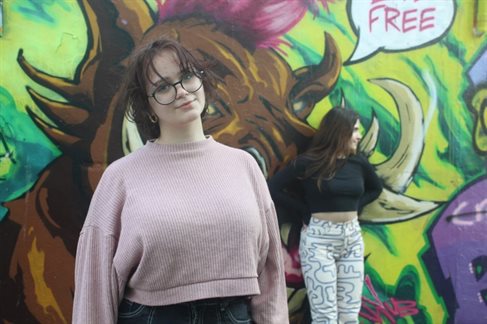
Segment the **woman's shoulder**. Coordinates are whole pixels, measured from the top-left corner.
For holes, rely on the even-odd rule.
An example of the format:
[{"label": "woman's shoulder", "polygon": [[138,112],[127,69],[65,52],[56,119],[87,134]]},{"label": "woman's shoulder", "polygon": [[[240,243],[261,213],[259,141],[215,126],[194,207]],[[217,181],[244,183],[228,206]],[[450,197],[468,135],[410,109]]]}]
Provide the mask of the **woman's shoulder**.
[{"label": "woman's shoulder", "polygon": [[145,146],[144,146],[136,150],[115,160],[108,164],[103,173],[103,177],[118,178],[116,177],[124,178],[128,174],[129,174],[131,170],[140,166],[142,160],[146,160],[146,156],[147,154]]},{"label": "woman's shoulder", "polygon": [[303,155],[299,155],[294,158],[288,162],[282,162],[280,166],[278,167],[278,171],[275,175],[279,175],[278,178],[285,177],[285,178],[290,177],[299,177],[303,176],[305,171],[309,164],[311,162],[309,158]]},{"label": "woman's shoulder", "polygon": [[224,152],[231,155],[241,156],[245,156],[248,155],[248,152],[240,148],[238,148],[219,142],[215,140],[214,143],[215,143],[214,146],[215,149],[221,152]]},{"label": "woman's shoulder", "polygon": [[359,153],[349,157],[348,161],[360,165],[362,169],[366,172],[369,172],[374,170],[373,166],[370,163],[366,155],[362,153]]},{"label": "woman's shoulder", "polygon": [[367,158],[364,153],[358,153],[353,155],[348,158],[348,161],[357,163],[362,164],[367,164],[369,163]]},{"label": "woman's shoulder", "polygon": [[295,159],[290,162],[290,166],[291,165],[298,170],[303,170],[310,165],[312,161],[310,157],[309,157],[304,154],[299,154]]},{"label": "woman's shoulder", "polygon": [[122,170],[135,163],[139,158],[140,152],[138,152],[142,149],[139,149],[139,150],[132,152],[117,159],[110,163],[107,167],[105,171],[105,172],[116,173],[122,172]]},{"label": "woman's shoulder", "polygon": [[126,172],[124,171],[126,168],[124,165],[124,160],[120,159],[116,160],[106,166],[106,168],[104,169],[98,184],[97,189],[105,188],[111,190],[110,187],[114,190],[120,190],[123,186],[120,185],[124,182]]}]

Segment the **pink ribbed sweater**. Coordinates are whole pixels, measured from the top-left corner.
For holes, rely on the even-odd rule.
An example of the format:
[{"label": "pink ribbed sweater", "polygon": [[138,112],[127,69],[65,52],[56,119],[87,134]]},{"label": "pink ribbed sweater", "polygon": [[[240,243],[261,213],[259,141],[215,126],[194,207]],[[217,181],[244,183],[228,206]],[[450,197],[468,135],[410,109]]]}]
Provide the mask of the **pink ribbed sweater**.
[{"label": "pink ribbed sweater", "polygon": [[251,312],[255,323],[272,324],[288,323],[287,301],[280,239],[274,207],[264,178],[254,159],[246,152],[223,145],[209,138],[191,143],[162,145],[149,142],[142,148],[112,163],[106,170],[94,194],[79,240],[76,260],[73,323],[116,323],[119,302],[124,298],[146,305],[166,305],[201,299],[228,296],[251,296]]}]

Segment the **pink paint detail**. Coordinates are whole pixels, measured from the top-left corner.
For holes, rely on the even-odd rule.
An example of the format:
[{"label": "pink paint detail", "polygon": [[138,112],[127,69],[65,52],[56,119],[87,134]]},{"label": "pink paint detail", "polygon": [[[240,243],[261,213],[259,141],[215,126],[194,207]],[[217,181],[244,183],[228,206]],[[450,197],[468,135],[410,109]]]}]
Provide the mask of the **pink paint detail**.
[{"label": "pink paint detail", "polygon": [[277,0],[267,0],[263,1],[249,0],[230,1],[226,0],[201,1],[195,0],[166,0],[163,4],[161,0],[156,0],[159,13],[159,23],[169,18],[186,16],[192,14],[203,14],[208,16],[218,22],[226,23],[232,26],[245,39],[252,42],[255,46],[263,48],[275,48],[284,42],[278,39],[295,26],[302,18],[309,11],[316,15],[319,10],[318,2],[329,12],[329,4],[336,0],[291,0],[287,1]]},{"label": "pink paint detail", "polygon": [[284,266],[286,282],[294,284],[304,284],[303,274],[302,276],[298,247],[293,247],[287,250],[285,246],[282,246],[282,252],[284,260]]},{"label": "pink paint detail", "polygon": [[[432,15],[428,15],[426,14],[433,13],[434,13],[436,9],[434,8],[428,8],[424,10],[423,10],[421,14],[421,18],[420,31],[436,27],[435,26],[434,21],[435,17]],[[429,25],[428,23],[429,21]]]},{"label": "pink paint detail", "polygon": [[[381,301],[371,281],[370,277],[366,274],[365,280],[365,284],[372,295],[374,299],[370,299],[364,296],[362,298],[362,308],[360,314],[360,316],[375,323],[389,323],[394,324],[396,323],[396,319],[415,315],[419,313],[416,302],[415,301],[405,300],[404,301],[391,298],[385,301]],[[385,317],[386,321],[382,318]]]},{"label": "pink paint detail", "polygon": [[[407,33],[416,29],[422,32],[423,31],[428,29],[435,28],[435,18],[436,8],[431,7],[418,11],[418,9],[411,9],[402,11],[396,8],[387,6],[386,4],[379,4],[374,6],[369,10],[368,17],[369,21],[368,22],[369,32],[373,33],[373,26],[377,30],[386,32],[393,31],[398,31],[403,33]],[[379,3],[380,0],[372,1],[372,4]]]}]

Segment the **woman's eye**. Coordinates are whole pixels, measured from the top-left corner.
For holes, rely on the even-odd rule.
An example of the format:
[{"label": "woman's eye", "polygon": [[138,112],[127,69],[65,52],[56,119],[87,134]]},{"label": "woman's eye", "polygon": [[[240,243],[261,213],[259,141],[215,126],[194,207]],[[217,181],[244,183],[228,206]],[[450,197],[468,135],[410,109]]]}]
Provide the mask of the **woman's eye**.
[{"label": "woman's eye", "polygon": [[185,73],[183,76],[183,80],[188,80],[192,78],[193,78],[194,74],[192,73]]},{"label": "woman's eye", "polygon": [[156,92],[160,93],[167,92],[170,88],[170,86],[168,85],[162,85],[156,88]]}]

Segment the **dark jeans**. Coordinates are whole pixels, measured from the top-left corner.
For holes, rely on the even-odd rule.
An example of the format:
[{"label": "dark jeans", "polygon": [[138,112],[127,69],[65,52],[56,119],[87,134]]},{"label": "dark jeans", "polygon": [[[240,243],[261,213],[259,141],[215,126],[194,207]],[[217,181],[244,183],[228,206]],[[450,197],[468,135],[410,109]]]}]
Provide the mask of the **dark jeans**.
[{"label": "dark jeans", "polygon": [[244,297],[231,297],[227,298],[220,298],[200,300],[196,301],[164,306],[147,306],[123,299],[119,307],[118,320],[118,324],[141,324],[145,323],[164,324],[251,324],[252,323],[249,307],[249,299]]}]

